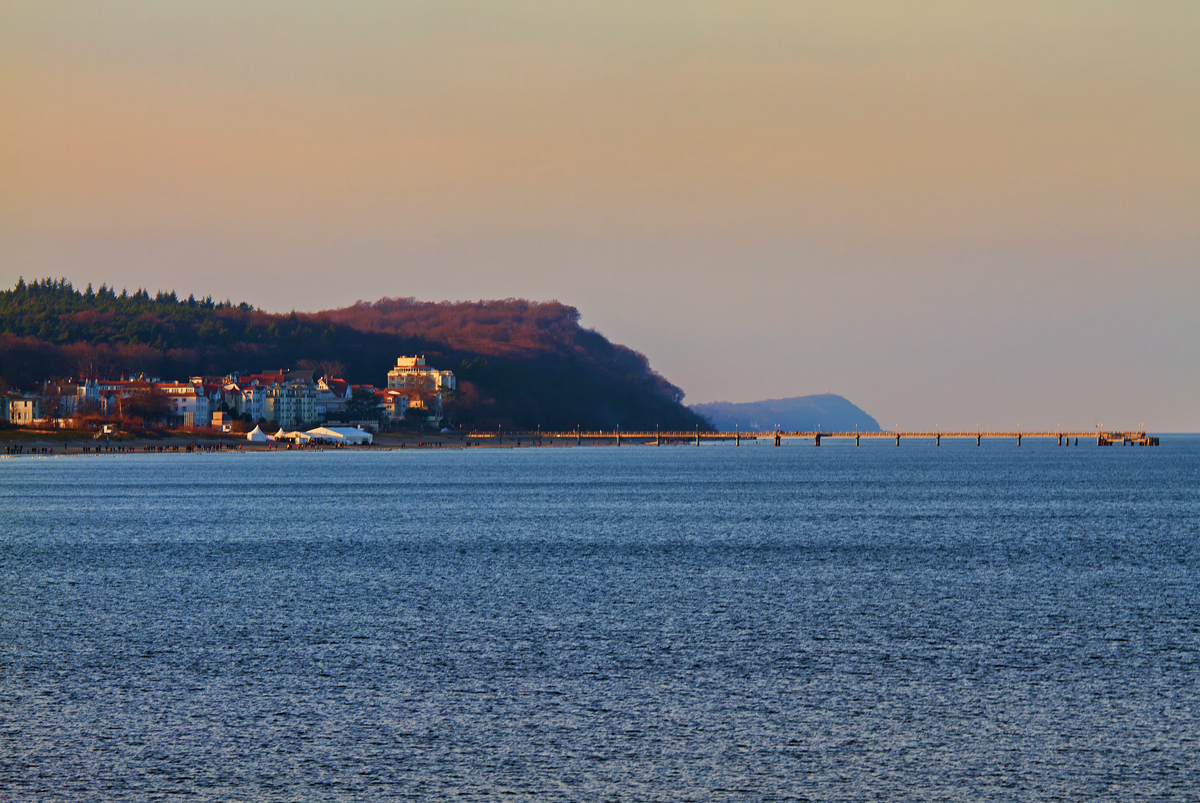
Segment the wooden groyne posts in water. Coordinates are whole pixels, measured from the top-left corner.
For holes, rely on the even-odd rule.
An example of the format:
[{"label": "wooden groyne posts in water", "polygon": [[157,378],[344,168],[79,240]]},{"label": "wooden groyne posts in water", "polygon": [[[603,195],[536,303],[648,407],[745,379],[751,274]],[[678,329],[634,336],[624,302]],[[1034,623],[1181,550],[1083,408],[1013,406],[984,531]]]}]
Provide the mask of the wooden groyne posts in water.
[{"label": "wooden groyne posts in water", "polygon": [[471,432],[466,438],[479,444],[503,444],[506,437],[514,444],[564,444],[620,445],[627,443],[660,445],[665,444],[694,443],[698,446],[704,441],[731,441],[740,446],[742,440],[772,439],[776,447],[785,439],[810,440],[816,446],[829,439],[853,439],[858,446],[863,439],[893,439],[898,447],[903,440],[931,440],[939,447],[943,439],[974,439],[976,446],[981,445],[983,439],[1013,441],[1019,447],[1024,439],[1056,439],[1059,446],[1069,446],[1094,441],[1098,446],[1122,445],[1159,446],[1159,438],[1142,431],[980,431],[885,431],[869,432],[847,431],[836,432],[776,430],[751,432],[661,431],[593,431],[577,429],[565,431],[511,431]]}]

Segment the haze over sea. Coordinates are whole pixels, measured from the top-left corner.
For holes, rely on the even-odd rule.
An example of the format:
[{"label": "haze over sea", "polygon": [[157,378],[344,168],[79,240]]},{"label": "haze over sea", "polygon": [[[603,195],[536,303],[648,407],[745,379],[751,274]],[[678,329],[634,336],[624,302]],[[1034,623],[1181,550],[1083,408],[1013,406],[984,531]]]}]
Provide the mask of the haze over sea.
[{"label": "haze over sea", "polygon": [[0,459],[0,795],[6,801],[487,799],[536,800],[1200,800],[1200,437],[1167,436],[1159,448],[953,443],[671,447],[110,456]]}]

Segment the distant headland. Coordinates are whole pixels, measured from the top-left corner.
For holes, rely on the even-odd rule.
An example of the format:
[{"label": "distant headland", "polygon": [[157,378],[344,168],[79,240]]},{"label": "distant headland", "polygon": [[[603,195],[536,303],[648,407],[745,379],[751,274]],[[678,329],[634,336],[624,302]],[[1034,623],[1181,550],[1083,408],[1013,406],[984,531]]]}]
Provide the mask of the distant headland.
[{"label": "distant headland", "polygon": [[851,431],[872,432],[880,431],[880,426],[874,418],[842,396],[829,393],[743,403],[717,402],[693,405],[689,409],[706,418],[717,431],[768,431],[777,429],[799,431]]}]

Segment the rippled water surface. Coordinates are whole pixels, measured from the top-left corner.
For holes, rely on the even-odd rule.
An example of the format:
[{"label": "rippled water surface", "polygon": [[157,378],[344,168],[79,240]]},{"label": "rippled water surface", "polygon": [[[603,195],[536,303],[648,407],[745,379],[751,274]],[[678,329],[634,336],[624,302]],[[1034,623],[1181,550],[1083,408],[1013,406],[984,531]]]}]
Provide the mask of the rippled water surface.
[{"label": "rippled water surface", "polygon": [[1160,448],[987,444],[712,446],[297,454],[146,455],[0,459],[0,800],[497,800],[1198,800],[1200,781],[1200,439],[1167,437]]}]

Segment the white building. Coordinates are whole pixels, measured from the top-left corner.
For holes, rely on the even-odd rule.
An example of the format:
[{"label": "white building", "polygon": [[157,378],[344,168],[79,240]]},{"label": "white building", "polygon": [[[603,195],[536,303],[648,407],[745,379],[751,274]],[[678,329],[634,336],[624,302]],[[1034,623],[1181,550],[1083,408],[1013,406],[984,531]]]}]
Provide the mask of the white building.
[{"label": "white building", "polygon": [[8,405],[8,418],[11,424],[28,426],[40,419],[40,406],[37,398],[19,396],[10,398]]},{"label": "white building", "polygon": [[275,385],[266,389],[263,417],[284,427],[316,422],[316,394],[311,387],[300,384],[289,384],[287,385]]},{"label": "white building", "polygon": [[344,380],[324,377],[316,382],[315,401],[315,421],[326,421],[331,414],[338,416],[346,411],[348,403],[351,397],[351,386]]},{"label": "white building", "polygon": [[397,360],[397,365],[388,373],[388,389],[411,389],[430,392],[435,391],[439,392],[456,389],[456,380],[452,371],[443,371],[427,366],[424,356],[414,357],[401,356]]},{"label": "white building", "polygon": [[100,388],[97,380],[90,378],[84,378],[84,380],[76,385],[76,411],[80,408],[86,410],[90,409],[98,412],[102,410],[100,395]]},{"label": "white building", "polygon": [[266,388],[255,384],[243,385],[231,382],[226,384],[222,388],[225,400],[231,411],[239,415],[248,415],[252,421],[264,420]]},{"label": "white building", "polygon": [[175,422],[187,427],[206,427],[210,425],[209,399],[204,395],[202,387],[188,383],[157,383],[155,388],[166,395],[170,402],[170,416]]}]

